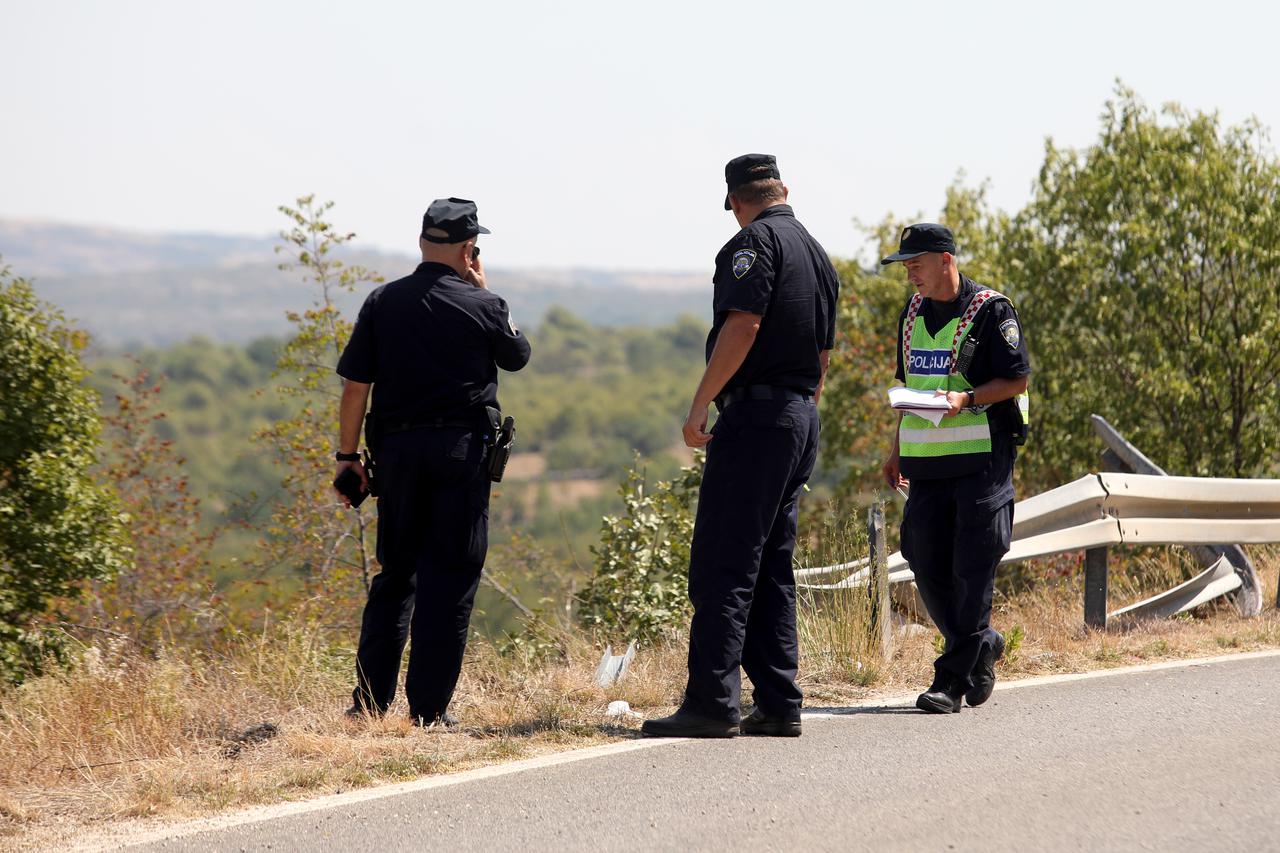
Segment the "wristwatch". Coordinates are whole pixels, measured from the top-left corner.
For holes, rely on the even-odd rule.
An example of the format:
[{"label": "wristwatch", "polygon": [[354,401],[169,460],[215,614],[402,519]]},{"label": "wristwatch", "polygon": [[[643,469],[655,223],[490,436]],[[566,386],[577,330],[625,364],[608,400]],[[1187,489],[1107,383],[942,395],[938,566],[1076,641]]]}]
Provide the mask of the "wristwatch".
[{"label": "wristwatch", "polygon": [[968,399],[968,403],[967,408],[972,408],[976,407],[976,396],[973,389],[970,389],[966,391]]},{"label": "wristwatch", "polygon": [[340,462],[353,462],[360,461],[360,454],[357,452],[346,453],[339,451],[335,453],[335,459]]}]

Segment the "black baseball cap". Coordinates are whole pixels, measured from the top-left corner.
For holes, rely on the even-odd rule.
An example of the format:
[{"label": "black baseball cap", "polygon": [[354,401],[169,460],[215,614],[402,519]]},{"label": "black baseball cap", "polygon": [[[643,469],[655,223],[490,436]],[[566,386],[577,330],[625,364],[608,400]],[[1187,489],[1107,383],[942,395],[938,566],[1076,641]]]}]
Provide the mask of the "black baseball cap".
[{"label": "black baseball cap", "polygon": [[938,253],[947,252],[954,255],[956,251],[954,237],[951,231],[943,225],[932,223],[919,223],[903,228],[898,251],[881,260],[882,265],[910,259],[926,253],[934,252]]},{"label": "black baseball cap", "polygon": [[727,191],[724,206],[724,210],[731,210],[729,195],[744,184],[767,179],[781,179],[774,154],[745,154],[730,160],[725,168]]},{"label": "black baseball cap", "polygon": [[451,197],[446,199],[437,199],[432,202],[423,217],[421,237],[429,242],[436,243],[460,243],[478,234],[490,234],[489,229],[479,225],[477,207],[474,201]]}]

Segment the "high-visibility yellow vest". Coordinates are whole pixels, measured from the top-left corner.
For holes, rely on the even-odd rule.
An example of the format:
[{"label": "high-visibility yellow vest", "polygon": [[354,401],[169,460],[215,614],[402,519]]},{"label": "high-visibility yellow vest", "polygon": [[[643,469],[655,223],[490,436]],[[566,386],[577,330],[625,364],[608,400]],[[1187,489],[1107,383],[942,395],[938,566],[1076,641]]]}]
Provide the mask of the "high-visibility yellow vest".
[{"label": "high-visibility yellow vest", "polygon": [[[902,337],[903,364],[907,387],[922,390],[968,391],[974,387],[957,368],[958,355],[982,307],[993,300],[1010,300],[992,289],[979,289],[972,297],[965,311],[931,335],[917,316],[924,297],[913,295],[904,318]],[[927,460],[990,453],[992,449],[988,405],[963,409],[956,416],[945,416],[937,426],[927,419],[908,413],[903,415],[899,428],[900,455],[903,460],[904,475],[923,474],[930,466]],[[1023,392],[1016,400],[1021,419],[1026,423],[1029,415],[1029,397]]]}]

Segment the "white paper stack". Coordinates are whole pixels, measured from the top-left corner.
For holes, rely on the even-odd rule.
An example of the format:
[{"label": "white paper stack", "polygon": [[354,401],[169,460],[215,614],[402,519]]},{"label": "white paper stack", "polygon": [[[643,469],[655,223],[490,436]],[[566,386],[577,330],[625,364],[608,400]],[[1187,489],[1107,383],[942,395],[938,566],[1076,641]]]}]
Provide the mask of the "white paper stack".
[{"label": "white paper stack", "polygon": [[945,395],[939,395],[932,391],[912,389],[901,386],[888,389],[889,400],[892,408],[913,414],[926,419],[937,426],[949,410],[950,406]]}]

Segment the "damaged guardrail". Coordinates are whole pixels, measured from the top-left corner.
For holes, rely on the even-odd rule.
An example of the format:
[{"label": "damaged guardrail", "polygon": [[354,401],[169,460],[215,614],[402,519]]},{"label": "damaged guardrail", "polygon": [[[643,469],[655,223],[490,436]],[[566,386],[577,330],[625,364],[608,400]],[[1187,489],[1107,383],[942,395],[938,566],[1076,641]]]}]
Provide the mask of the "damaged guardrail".
[{"label": "damaged guardrail", "polygon": [[[1202,567],[1213,568],[1224,559],[1230,564],[1240,580],[1240,585],[1232,594],[1239,612],[1245,616],[1256,616],[1261,612],[1262,602],[1260,581],[1255,567],[1238,544],[1223,545],[1215,544],[1190,544],[1186,546]],[[1103,467],[1110,471],[1167,476],[1165,471],[1124,438],[1103,418],[1095,414],[1090,417],[1095,432],[1108,448],[1102,455]],[[1280,605],[1280,585],[1278,585],[1277,601]],[[1105,571],[1101,581],[1105,585]]]},{"label": "damaged guardrail", "polygon": [[[1215,543],[1280,543],[1280,480],[1169,477],[1146,460],[1158,473],[1095,473],[1015,504],[1013,540],[1002,564],[1081,549],[1086,552],[1084,616],[1086,624],[1104,628],[1110,619],[1120,624],[1182,612],[1221,595],[1236,593],[1236,604],[1243,616],[1257,615],[1261,608],[1260,587],[1255,569],[1237,546],[1223,546]],[[1119,545],[1156,545],[1161,544],[1185,545],[1215,558],[1202,573],[1171,590],[1108,615],[1106,611],[1107,549]],[[797,580],[808,589],[836,589],[868,585],[872,570],[866,559],[832,566],[796,570]],[[884,561],[889,584],[912,582],[913,574],[899,551]],[[842,573],[846,576],[832,583],[818,583],[816,579]]]}]

